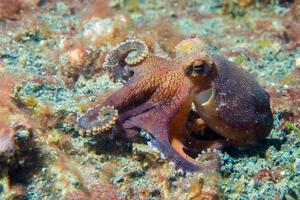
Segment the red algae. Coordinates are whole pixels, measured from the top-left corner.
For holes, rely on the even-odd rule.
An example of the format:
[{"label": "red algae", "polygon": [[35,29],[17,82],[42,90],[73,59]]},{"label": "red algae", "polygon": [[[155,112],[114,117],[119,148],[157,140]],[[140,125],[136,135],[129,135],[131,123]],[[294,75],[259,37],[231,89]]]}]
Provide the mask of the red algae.
[{"label": "red algae", "polygon": [[76,83],[80,75],[82,75],[87,78],[92,76],[98,73],[102,70],[102,63],[103,55],[100,51],[96,51],[92,49],[82,47],[78,47],[69,50],[64,54],[60,57],[61,62],[61,66],[60,71],[62,78],[67,86],[73,86],[74,83]]},{"label": "red algae", "polygon": [[[231,146],[226,157],[220,154],[223,160],[221,171],[230,174],[221,182],[215,177],[220,174],[204,174],[199,178],[200,173],[182,174],[175,170],[158,152],[153,156],[152,147],[146,145],[147,140],[139,136],[132,139],[132,143],[122,138],[115,138],[115,133],[85,137],[80,135],[76,126],[76,113],[104,102],[120,85],[115,85],[108,77],[102,66],[109,48],[135,36],[142,40],[149,46],[150,54],[167,58],[175,57],[175,45],[183,39],[192,37],[192,33],[212,44],[212,48],[219,47],[220,53],[234,59],[242,54],[245,66],[266,85],[271,82],[272,87],[266,86],[270,92],[273,114],[283,113],[280,127],[274,129],[266,141],[270,147],[261,142],[262,147],[271,149],[278,144],[272,142],[274,135],[289,132],[288,122],[300,129],[300,104],[299,73],[289,62],[296,56],[299,45],[299,4],[296,0],[292,5],[286,1],[277,1],[276,6],[268,0],[262,3],[249,0],[242,0],[218,2],[181,0],[175,1],[143,1],[75,0],[68,1],[54,0],[0,0],[0,11],[1,31],[0,70],[8,68],[12,71],[25,72],[30,79],[15,77],[9,73],[0,78],[0,169],[3,173],[0,181],[2,186],[4,176],[10,182],[9,187],[12,191],[19,184],[23,191],[18,193],[24,198],[86,200],[84,199],[191,199],[195,200],[228,198],[233,200],[242,195],[250,199],[257,199],[267,196],[279,198],[297,198],[298,192],[294,185],[299,180],[296,172],[299,168],[299,157],[285,152],[293,152],[299,140],[294,134],[286,134],[279,142],[282,148],[274,150],[274,157],[282,157],[283,161],[269,160],[256,154],[250,156],[247,151],[240,151],[237,157],[231,155]],[[37,168],[37,162],[27,163],[27,158],[34,157],[39,154],[28,150],[42,148],[43,159],[39,159],[42,165],[35,173],[27,173],[26,168]],[[268,77],[268,72],[278,71],[278,64],[285,73],[291,73],[281,81],[272,82],[272,77]],[[272,166],[276,163],[283,164],[290,161],[289,166],[283,169],[288,173],[281,177],[277,177],[277,172]],[[34,134],[38,147],[26,141],[24,146],[20,146],[20,133],[28,133],[30,142]],[[258,41],[271,41],[265,51],[262,42],[259,50],[250,47]],[[20,88],[19,97],[12,93],[11,87]],[[132,150],[131,146],[140,146],[139,151]],[[261,183],[252,188],[249,182]],[[9,174],[4,173],[2,166],[8,168]],[[7,158],[14,162],[1,164]],[[248,169],[251,163],[255,165],[255,170]],[[5,198],[6,191],[0,193],[0,198]],[[261,160],[266,169],[258,170],[261,165]],[[268,195],[274,191],[280,194]],[[289,143],[292,135],[294,142]],[[285,185],[277,184],[282,180]],[[21,80],[22,84],[16,86]]]},{"label": "red algae", "polygon": [[0,87],[1,95],[0,102],[0,106],[4,106],[9,104],[11,101],[11,94],[13,85],[15,85],[18,81],[17,77],[13,75],[10,73],[3,73],[5,74],[0,74],[0,80],[1,82]]},{"label": "red algae", "polygon": [[0,156],[3,156],[3,154],[6,158],[8,155],[6,154],[12,153],[13,149],[14,149],[13,138],[10,134],[10,130],[8,125],[4,120],[0,118]]},{"label": "red algae", "polygon": [[280,180],[280,174],[273,172],[270,170],[266,169],[262,169],[258,171],[257,172],[253,177],[253,180],[256,182],[262,182],[271,181],[275,183],[279,182]]},{"label": "red algae", "polygon": [[16,19],[16,15],[19,14],[22,7],[21,6],[21,1],[19,0],[1,0],[0,3],[0,20],[10,19]]},{"label": "red algae", "polygon": [[64,200],[109,200],[120,200],[123,198],[120,198],[115,187],[113,185],[109,184],[101,184],[93,186],[91,189],[89,189],[87,193],[79,192],[71,192],[66,194],[64,198]]},{"label": "red algae", "polygon": [[111,7],[109,5],[107,0],[92,0],[90,4],[87,7],[86,13],[84,17],[83,18],[83,22],[86,21],[87,21],[94,17],[98,17],[100,18],[105,17],[109,17],[113,15],[113,11]]},{"label": "red algae", "polygon": [[[14,156],[18,156],[18,159],[22,160],[21,157],[25,156],[21,152],[28,148],[23,146],[25,144],[31,146],[33,143],[33,132],[31,124],[30,118],[27,112],[18,106],[17,102],[14,101],[12,91],[14,85],[18,82],[17,78],[21,79],[21,76],[15,76],[9,73],[4,73],[0,75],[0,83],[1,81],[0,89],[1,93],[0,104],[0,155],[1,159],[0,162],[10,162],[10,157],[14,161]],[[18,138],[17,133],[24,130],[25,136],[22,138]]]},{"label": "red algae", "polygon": [[284,29],[282,35],[282,39],[287,43],[286,47],[288,50],[292,50],[297,48],[300,44],[300,32],[299,34],[300,26],[299,22],[300,18],[300,5],[299,1],[294,1],[289,10],[283,17],[283,21]]},{"label": "red algae", "polygon": [[300,86],[299,88],[300,82],[300,68],[296,68],[281,81],[280,83],[286,89],[282,90],[279,90],[274,88],[270,88],[269,90],[272,101],[272,105],[273,109],[280,110],[284,111],[285,115],[284,116],[285,120],[282,125],[283,129],[284,128],[287,122],[292,122],[298,124],[300,124]]},{"label": "red algae", "polygon": [[161,21],[153,23],[149,26],[149,25],[145,26],[137,27],[135,31],[139,38],[143,39],[150,49],[150,51],[154,51],[155,47],[155,45],[159,45],[160,48],[164,51],[169,54],[173,57],[175,56],[175,47],[180,41],[184,39],[183,35],[175,31],[175,30],[172,26],[172,22],[167,20],[161,20]]}]

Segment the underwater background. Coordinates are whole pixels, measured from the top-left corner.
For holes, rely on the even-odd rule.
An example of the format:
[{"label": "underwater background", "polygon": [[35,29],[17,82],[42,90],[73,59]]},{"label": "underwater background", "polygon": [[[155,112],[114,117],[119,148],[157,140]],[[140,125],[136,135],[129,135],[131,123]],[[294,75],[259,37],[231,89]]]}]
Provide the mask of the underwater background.
[{"label": "underwater background", "polygon": [[[191,199],[195,200],[206,199],[282,199],[293,200],[300,199],[300,0],[210,0],[206,1],[188,0],[64,0],[0,0],[0,199],[24,199],[28,200],[59,199],[73,200],[96,199]],[[192,37],[197,37],[206,42],[211,48],[254,75],[262,87],[269,93],[271,106],[274,117],[273,129],[264,141],[251,148],[229,147],[218,153],[221,160],[221,169],[204,172],[183,173],[179,170],[155,148],[148,144],[149,138],[147,133],[143,131],[129,141],[113,140],[105,134],[93,136],[81,135],[76,121],[77,116],[124,85],[120,82],[113,82],[102,65],[109,50],[129,38],[138,38],[147,44],[152,54],[164,58],[173,58],[176,53],[175,47],[180,41]]]}]

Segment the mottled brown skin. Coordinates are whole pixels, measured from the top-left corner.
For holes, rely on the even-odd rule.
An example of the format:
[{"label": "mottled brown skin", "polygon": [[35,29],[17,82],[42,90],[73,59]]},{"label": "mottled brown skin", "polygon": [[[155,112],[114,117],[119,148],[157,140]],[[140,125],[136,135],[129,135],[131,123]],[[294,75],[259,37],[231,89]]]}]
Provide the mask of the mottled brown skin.
[{"label": "mottled brown skin", "polygon": [[[153,136],[152,144],[159,148],[163,154],[174,162],[180,168],[190,171],[216,169],[219,163],[215,154],[207,152],[206,156],[212,162],[203,162],[197,161],[193,158],[204,149],[209,148],[220,147],[219,141],[204,141],[193,139],[186,128],[193,101],[200,116],[209,127],[225,138],[229,139],[233,144],[242,145],[252,144],[264,138],[271,131],[273,120],[268,95],[251,75],[219,55],[208,53],[201,47],[200,53],[194,46],[191,52],[184,50],[182,58],[170,60],[148,55],[143,61],[133,66],[127,66],[125,70],[134,72],[132,76],[123,87],[106,99],[102,106],[113,106],[118,110],[119,116],[115,130],[127,138],[136,135],[141,128]],[[213,95],[205,105],[199,97],[200,93],[210,88],[214,91]],[[119,58],[127,57],[122,54]],[[188,45],[183,45],[184,49],[189,46]],[[192,152],[192,156],[186,152]]]},{"label": "mottled brown skin", "polygon": [[197,95],[194,100],[197,110],[200,116],[211,129],[212,129],[235,145],[242,146],[255,144],[265,138],[271,131],[273,124],[273,119],[269,101],[269,95],[259,84],[251,74],[219,55],[214,55],[210,55],[216,66],[216,75],[212,82],[212,88],[213,94],[209,101],[203,105],[198,100]]},{"label": "mottled brown skin", "polygon": [[[185,127],[188,115],[191,109],[192,101],[192,97],[201,90],[205,89],[210,80],[202,77],[203,84],[196,84],[186,76],[184,70],[178,62],[174,61],[167,61],[161,58],[152,56],[148,56],[146,60],[139,65],[134,67],[135,74],[124,87],[108,97],[104,104],[106,107],[107,105],[114,106],[119,112],[119,116],[118,123],[126,137],[131,137],[138,133],[136,127],[144,130],[150,133],[155,139],[151,142],[161,150],[164,155],[172,160],[178,167],[188,170],[196,170],[213,169],[217,167],[216,160],[209,164],[197,162],[189,156],[182,150],[184,146],[182,142],[186,132]],[[138,70],[145,69],[142,71]]]}]

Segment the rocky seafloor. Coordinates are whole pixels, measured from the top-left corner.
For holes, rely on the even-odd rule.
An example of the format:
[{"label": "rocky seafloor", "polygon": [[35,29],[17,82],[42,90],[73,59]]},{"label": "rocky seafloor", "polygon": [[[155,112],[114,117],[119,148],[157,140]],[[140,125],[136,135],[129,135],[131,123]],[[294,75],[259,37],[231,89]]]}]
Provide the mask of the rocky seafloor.
[{"label": "rocky seafloor", "polygon": [[[70,0],[66,1],[52,0],[0,0],[0,182],[0,199],[195,199],[300,199],[300,4],[297,0],[293,1],[276,0],[272,1],[245,0],[203,1],[190,0],[150,1],[132,0]],[[128,38],[137,37],[148,44],[152,53],[165,58],[174,57],[176,44],[182,40],[191,36],[203,39],[216,51],[228,57],[228,59],[240,65],[255,76],[263,87],[269,92],[274,120],[274,127],[268,138],[254,148],[241,149],[232,147],[224,150],[221,155],[222,163],[220,172],[190,173],[185,175],[179,171],[155,149],[147,144],[147,133],[142,133],[131,141],[112,141],[106,136],[86,137],[81,136],[76,128],[76,115],[107,96],[116,89],[120,88],[123,84],[112,82],[102,66],[103,60],[109,49]]]}]

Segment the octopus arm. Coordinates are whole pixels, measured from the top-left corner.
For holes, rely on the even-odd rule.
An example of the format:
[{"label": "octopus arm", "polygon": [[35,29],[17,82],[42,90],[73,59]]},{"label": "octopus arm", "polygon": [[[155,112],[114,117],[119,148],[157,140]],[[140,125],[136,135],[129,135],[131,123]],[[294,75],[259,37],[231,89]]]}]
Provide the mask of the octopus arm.
[{"label": "octopus arm", "polygon": [[[156,106],[150,109],[146,112],[136,116],[129,118],[126,123],[144,130],[151,134],[153,139],[152,138],[151,143],[157,148],[178,167],[186,171],[200,171],[204,170],[211,169],[211,165],[204,163],[195,161],[187,155],[183,153],[176,147],[172,146],[171,141],[170,135],[175,134],[175,138],[179,134],[183,134],[183,132],[190,107],[189,93],[188,91],[179,94],[171,100],[167,100]],[[178,131],[178,133],[170,133],[170,131]],[[174,126],[171,129],[170,126]]]},{"label": "octopus arm", "polygon": [[126,66],[127,70],[133,72],[133,76],[131,77],[130,78],[127,83],[132,83],[138,80],[142,77],[146,76],[150,73],[154,72],[155,70],[158,71],[162,71],[159,69],[165,70],[165,68],[169,68],[171,66],[175,66],[177,62],[173,61],[164,59],[156,56],[148,55],[148,56],[144,61],[139,64],[135,66]]},{"label": "octopus arm", "polygon": [[149,83],[149,82],[146,78],[142,78],[137,82],[127,84],[107,98],[103,105],[104,106],[111,106],[115,107],[118,111],[119,113],[123,113],[133,109],[134,108],[141,105],[147,101],[155,91],[157,87],[153,84]]},{"label": "octopus arm", "polygon": [[196,171],[203,170],[203,168],[191,162],[181,155],[171,144],[169,140],[168,134],[168,126],[170,119],[171,118],[166,118],[165,116],[161,117],[156,116],[158,117],[155,119],[148,119],[147,115],[151,114],[151,112],[147,112],[147,113],[140,115],[137,116],[129,119],[127,123],[129,123],[142,129],[150,133],[152,137],[150,141],[152,145],[160,150],[164,156],[171,160],[177,166],[182,169],[186,171]]},{"label": "octopus arm", "polygon": [[[124,79],[127,79],[128,73],[128,71],[124,69],[124,64],[130,65],[129,66],[138,64],[144,60],[148,55],[148,51],[149,51],[147,46],[144,42],[137,39],[131,39],[121,43],[115,47],[111,49],[107,55],[103,64],[103,68],[108,70],[110,76],[113,80],[115,82],[119,81],[124,82]],[[133,51],[137,53],[133,56],[128,56],[128,54]]]}]

